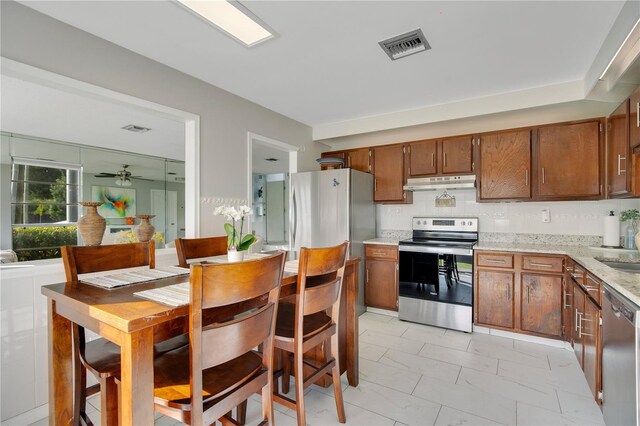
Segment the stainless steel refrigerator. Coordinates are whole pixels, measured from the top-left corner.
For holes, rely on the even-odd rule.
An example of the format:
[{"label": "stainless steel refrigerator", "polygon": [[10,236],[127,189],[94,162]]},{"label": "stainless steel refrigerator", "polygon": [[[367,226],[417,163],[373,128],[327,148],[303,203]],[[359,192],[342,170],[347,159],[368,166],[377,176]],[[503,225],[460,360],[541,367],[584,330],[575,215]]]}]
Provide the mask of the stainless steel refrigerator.
[{"label": "stainless steel refrigerator", "polygon": [[373,190],[374,180],[372,175],[350,169],[340,169],[323,171],[296,173],[291,175],[290,192],[290,216],[289,237],[291,258],[297,258],[300,248],[305,246],[310,248],[337,245],[346,240],[350,240],[350,257],[361,256],[359,275],[358,315],[364,312],[364,250],[363,241],[376,237],[376,211],[373,199]]}]

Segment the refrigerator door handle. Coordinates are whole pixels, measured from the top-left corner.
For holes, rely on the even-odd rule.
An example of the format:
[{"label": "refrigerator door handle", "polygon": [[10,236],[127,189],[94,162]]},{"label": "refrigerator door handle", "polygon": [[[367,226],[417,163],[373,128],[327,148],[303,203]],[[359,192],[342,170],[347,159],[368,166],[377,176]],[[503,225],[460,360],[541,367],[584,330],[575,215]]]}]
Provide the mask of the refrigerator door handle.
[{"label": "refrigerator door handle", "polygon": [[295,186],[292,190],[292,194],[293,214],[293,224],[292,237],[291,246],[294,251],[296,246],[295,244],[296,240],[297,226],[297,206],[296,197]]}]

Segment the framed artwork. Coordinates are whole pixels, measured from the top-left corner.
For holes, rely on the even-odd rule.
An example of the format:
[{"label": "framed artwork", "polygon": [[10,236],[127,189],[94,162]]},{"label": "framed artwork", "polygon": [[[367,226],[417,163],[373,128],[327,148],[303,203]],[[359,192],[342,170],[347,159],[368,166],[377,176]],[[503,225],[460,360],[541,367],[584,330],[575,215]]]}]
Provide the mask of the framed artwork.
[{"label": "framed artwork", "polygon": [[136,190],[127,188],[115,187],[92,186],[92,201],[104,202],[97,210],[100,215],[106,218],[123,218],[136,215]]}]

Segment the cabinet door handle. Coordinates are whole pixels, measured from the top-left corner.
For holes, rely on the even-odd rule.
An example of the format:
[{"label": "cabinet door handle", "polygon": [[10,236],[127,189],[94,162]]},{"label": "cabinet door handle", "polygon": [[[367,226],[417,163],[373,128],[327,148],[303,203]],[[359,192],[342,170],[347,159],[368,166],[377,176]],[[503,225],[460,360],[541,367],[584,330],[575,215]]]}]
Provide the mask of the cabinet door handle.
[{"label": "cabinet door handle", "polygon": [[578,338],[580,338],[583,336],[582,331],[582,313],[578,313],[577,316],[576,321],[577,319],[577,326],[576,330],[578,333]]},{"label": "cabinet door handle", "polygon": [[545,184],[545,170],[544,166],[541,170],[542,176],[542,183]]},{"label": "cabinet door handle", "polygon": [[563,309],[565,309],[570,307],[567,303],[566,301],[568,296],[570,297],[573,295],[567,292],[563,292]]},{"label": "cabinet door handle", "polygon": [[505,260],[501,259],[500,260],[492,259],[485,259],[484,261],[488,263],[499,264],[505,264]]},{"label": "cabinet door handle", "polygon": [[578,332],[578,318],[579,312],[577,308],[573,308],[575,309],[574,318],[574,331]]},{"label": "cabinet door handle", "polygon": [[586,336],[591,337],[594,335],[590,333],[585,333],[581,330],[583,330],[582,322],[592,322],[594,321],[586,318],[583,318],[581,314],[580,319],[580,324],[579,337]]},{"label": "cabinet door handle", "polygon": [[534,262],[530,262],[530,265],[536,267],[552,268],[554,266],[551,264],[540,263]]},{"label": "cabinet door handle", "polygon": [[617,175],[620,176],[622,172],[623,173],[626,173],[626,169],[624,170],[621,169],[621,160],[625,160],[626,162],[626,157],[623,157],[619,154],[618,153],[617,160]]},{"label": "cabinet door handle", "polygon": [[508,301],[511,300],[511,290],[510,285],[507,285],[507,288],[506,297]]},{"label": "cabinet door handle", "polygon": [[574,268],[564,265],[563,266],[564,270],[567,272],[573,272],[574,270]]},{"label": "cabinet door handle", "polygon": [[369,270],[367,267],[366,272],[366,282],[369,283]]},{"label": "cabinet door handle", "polygon": [[525,169],[525,186],[529,186],[529,173],[528,169]]},{"label": "cabinet door handle", "polygon": [[432,153],[432,167],[435,167],[435,153],[436,152]]},{"label": "cabinet door handle", "polygon": [[446,152],[443,152],[443,164],[446,168],[447,163],[447,159]]},{"label": "cabinet door handle", "polygon": [[530,302],[530,288],[532,287],[528,286],[527,287],[527,304],[531,303]]},{"label": "cabinet door handle", "polygon": [[636,124],[639,129],[640,127],[640,102],[637,102],[636,105]]}]

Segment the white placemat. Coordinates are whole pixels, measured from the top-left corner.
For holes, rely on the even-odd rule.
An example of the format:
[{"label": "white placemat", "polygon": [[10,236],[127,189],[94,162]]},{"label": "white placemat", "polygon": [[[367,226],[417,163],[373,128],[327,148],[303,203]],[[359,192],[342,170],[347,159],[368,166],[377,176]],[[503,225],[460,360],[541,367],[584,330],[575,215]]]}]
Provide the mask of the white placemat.
[{"label": "white placemat", "polygon": [[165,266],[152,269],[148,267],[134,268],[125,270],[121,270],[115,273],[112,271],[108,274],[102,274],[84,277],[80,281],[80,282],[108,289],[165,278],[189,274],[190,269],[174,266]]},{"label": "white placemat", "polygon": [[285,262],[284,270],[285,272],[294,273],[298,273],[299,263],[299,259],[295,259],[297,260],[293,260]]},{"label": "white placemat", "polygon": [[174,307],[188,305],[190,297],[190,283],[188,282],[178,284],[154,289],[136,292],[133,295],[143,298]]},{"label": "white placemat", "polygon": [[[221,255],[202,258],[193,259],[189,259],[187,262],[190,264],[202,262],[221,263],[229,263],[227,255]],[[250,253],[246,252],[244,256],[244,261],[253,260],[257,260],[268,256],[271,254],[257,253]]]}]

